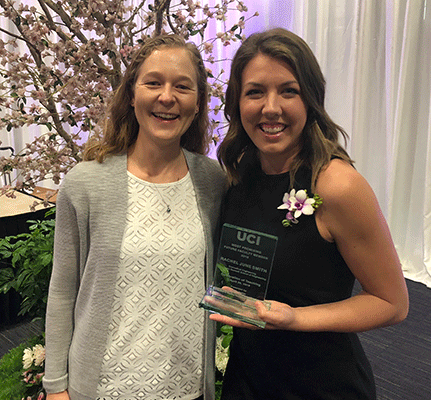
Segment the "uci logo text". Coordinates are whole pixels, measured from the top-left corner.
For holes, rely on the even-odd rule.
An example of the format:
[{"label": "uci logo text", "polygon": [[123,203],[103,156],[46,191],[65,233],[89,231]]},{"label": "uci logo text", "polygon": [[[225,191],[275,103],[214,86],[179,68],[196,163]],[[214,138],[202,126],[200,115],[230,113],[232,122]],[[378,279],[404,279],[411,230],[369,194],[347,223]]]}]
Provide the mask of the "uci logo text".
[{"label": "uci logo text", "polygon": [[261,237],[253,234],[248,234],[245,232],[238,231],[237,234],[237,239],[240,241],[247,241],[249,244],[258,245],[260,244],[260,241]]}]

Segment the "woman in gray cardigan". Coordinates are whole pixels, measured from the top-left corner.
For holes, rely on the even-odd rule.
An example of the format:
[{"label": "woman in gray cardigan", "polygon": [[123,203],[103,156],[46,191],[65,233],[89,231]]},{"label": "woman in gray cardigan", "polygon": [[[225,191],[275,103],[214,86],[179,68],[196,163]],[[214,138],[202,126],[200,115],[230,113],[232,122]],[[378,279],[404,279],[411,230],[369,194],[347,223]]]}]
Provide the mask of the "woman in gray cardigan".
[{"label": "woman in gray cardigan", "polygon": [[213,275],[213,244],[221,201],[227,186],[225,175],[217,162],[204,156],[209,144],[206,72],[199,52],[195,46],[174,35],[167,35],[147,40],[130,64],[112,102],[103,140],[87,145],[83,162],[72,169],[65,178],[58,196],[53,269],[48,300],[46,324],[46,367],[44,384],[49,400],[115,400],[151,399],[212,400],[214,396],[214,327],[198,307],[198,302]]}]

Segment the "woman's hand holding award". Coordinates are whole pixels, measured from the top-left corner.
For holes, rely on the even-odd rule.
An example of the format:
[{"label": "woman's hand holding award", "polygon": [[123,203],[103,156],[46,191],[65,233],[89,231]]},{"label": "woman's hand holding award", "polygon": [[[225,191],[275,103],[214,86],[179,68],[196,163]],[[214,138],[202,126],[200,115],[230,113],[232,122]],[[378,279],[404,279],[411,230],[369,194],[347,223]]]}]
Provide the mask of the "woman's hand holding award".
[{"label": "woman's hand holding award", "polygon": [[213,284],[209,286],[199,306],[211,312],[222,314],[254,325],[264,329],[266,323],[259,319],[254,303],[259,299],[269,309],[270,303],[265,301],[274,256],[278,238],[271,235],[224,223],[222,230],[214,279]]}]

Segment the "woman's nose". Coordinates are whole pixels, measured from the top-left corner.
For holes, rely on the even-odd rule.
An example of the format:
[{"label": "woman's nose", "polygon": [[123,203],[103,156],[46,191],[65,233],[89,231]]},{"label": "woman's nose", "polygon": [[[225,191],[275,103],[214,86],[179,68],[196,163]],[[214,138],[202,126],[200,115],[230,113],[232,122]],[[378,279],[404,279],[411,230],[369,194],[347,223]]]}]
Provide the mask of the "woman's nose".
[{"label": "woman's nose", "polygon": [[281,115],[281,105],[279,101],[278,95],[270,93],[266,96],[262,111],[262,113],[268,117]]},{"label": "woman's nose", "polygon": [[172,87],[169,85],[164,85],[159,96],[159,101],[165,104],[166,103],[170,103],[174,102],[174,98],[173,91]]}]

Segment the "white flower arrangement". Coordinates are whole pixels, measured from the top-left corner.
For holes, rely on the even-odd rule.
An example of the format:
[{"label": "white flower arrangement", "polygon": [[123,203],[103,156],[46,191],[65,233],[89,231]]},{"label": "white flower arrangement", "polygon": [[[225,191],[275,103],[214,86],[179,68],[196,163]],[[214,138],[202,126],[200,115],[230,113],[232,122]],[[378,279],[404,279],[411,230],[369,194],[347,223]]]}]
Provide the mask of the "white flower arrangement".
[{"label": "white flower arrangement", "polygon": [[42,379],[44,375],[45,347],[41,344],[37,344],[31,348],[25,348],[22,356],[23,368],[23,380],[26,384],[28,396],[22,398],[22,400],[43,400],[45,397],[45,393],[42,386]]},{"label": "white flower arrangement", "polygon": [[298,190],[292,189],[289,193],[285,193],[283,197],[283,204],[278,207],[278,209],[284,209],[288,210],[286,217],[282,222],[284,227],[288,227],[299,222],[298,219],[302,214],[307,215],[312,215],[317,208],[323,203],[323,199],[316,193],[312,198],[308,197],[306,189]]}]

